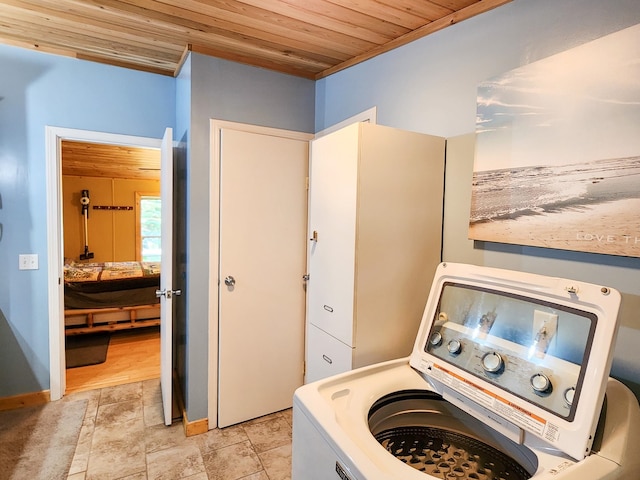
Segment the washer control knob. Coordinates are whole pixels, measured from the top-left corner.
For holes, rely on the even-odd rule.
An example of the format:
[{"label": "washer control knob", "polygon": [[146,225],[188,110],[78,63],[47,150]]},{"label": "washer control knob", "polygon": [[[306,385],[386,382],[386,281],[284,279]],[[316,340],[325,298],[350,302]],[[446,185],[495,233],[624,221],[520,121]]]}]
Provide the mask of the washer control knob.
[{"label": "washer control knob", "polygon": [[534,391],[539,394],[545,394],[549,393],[552,389],[552,385],[550,379],[545,375],[541,373],[538,373],[533,375],[530,379],[530,383]]},{"label": "washer control knob", "polygon": [[491,352],[486,354],[482,358],[482,366],[485,371],[491,373],[499,373],[503,370],[504,366],[504,362],[500,354],[495,352]]},{"label": "washer control knob", "polygon": [[441,345],[442,341],[442,334],[439,332],[435,332],[431,335],[430,340],[430,344],[434,347]]},{"label": "washer control knob", "polygon": [[456,339],[450,340],[447,346],[449,353],[453,355],[456,355],[460,353],[462,349],[462,345],[460,341]]},{"label": "washer control knob", "polygon": [[575,387],[571,387],[566,390],[565,391],[563,396],[565,401],[568,406],[572,406],[573,401],[574,399],[575,391]]}]

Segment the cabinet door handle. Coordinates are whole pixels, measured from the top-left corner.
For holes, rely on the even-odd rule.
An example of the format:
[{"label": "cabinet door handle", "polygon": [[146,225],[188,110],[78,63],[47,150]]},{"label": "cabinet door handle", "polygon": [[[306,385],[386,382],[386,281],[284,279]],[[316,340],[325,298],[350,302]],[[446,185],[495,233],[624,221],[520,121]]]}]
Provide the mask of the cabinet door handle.
[{"label": "cabinet door handle", "polygon": [[323,360],[325,360],[327,363],[332,364],[332,359],[326,355],[323,354],[322,356]]}]

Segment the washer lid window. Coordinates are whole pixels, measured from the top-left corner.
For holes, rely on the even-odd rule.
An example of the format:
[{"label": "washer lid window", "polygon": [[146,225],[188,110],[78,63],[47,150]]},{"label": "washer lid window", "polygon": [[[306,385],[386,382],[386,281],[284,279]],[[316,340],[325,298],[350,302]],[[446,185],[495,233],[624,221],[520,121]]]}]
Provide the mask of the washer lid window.
[{"label": "washer lid window", "polygon": [[[576,459],[580,459],[589,453],[601,408],[612,359],[612,347],[615,341],[620,295],[616,290],[590,284],[517,272],[456,264],[441,264],[436,273],[410,364],[423,373],[436,390],[452,389],[467,398],[471,409],[478,404],[478,412],[489,410],[521,429],[537,436]],[[450,352],[450,341],[460,346],[455,355]]]}]

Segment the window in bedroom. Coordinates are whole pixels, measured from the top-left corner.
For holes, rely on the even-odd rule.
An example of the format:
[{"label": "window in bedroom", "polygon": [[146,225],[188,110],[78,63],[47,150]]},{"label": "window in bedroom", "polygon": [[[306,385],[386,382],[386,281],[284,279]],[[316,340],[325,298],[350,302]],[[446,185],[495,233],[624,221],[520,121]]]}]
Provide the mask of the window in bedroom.
[{"label": "window in bedroom", "polygon": [[137,260],[151,262],[160,262],[161,258],[161,198],[156,194],[149,195],[140,193],[136,193],[137,218],[136,239]]}]

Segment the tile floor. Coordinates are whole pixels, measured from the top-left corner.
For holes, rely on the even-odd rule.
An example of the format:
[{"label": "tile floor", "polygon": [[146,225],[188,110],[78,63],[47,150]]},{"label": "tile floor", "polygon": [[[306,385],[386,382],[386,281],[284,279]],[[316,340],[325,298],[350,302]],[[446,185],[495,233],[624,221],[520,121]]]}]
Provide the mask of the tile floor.
[{"label": "tile floor", "polygon": [[61,401],[88,400],[87,410],[74,457],[67,480],[175,480],[179,479],[200,480],[283,480],[291,478],[291,448],[292,420],[291,409],[276,413],[238,425],[210,431],[201,435],[186,437],[181,421],[168,427],[163,424],[161,397],[159,380],[150,380],[68,395]]}]

